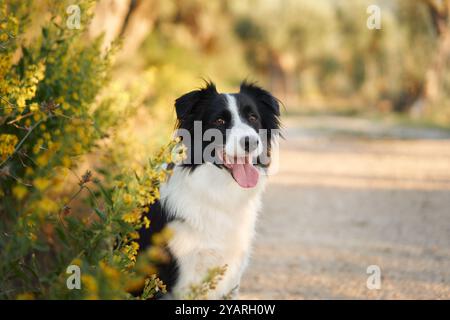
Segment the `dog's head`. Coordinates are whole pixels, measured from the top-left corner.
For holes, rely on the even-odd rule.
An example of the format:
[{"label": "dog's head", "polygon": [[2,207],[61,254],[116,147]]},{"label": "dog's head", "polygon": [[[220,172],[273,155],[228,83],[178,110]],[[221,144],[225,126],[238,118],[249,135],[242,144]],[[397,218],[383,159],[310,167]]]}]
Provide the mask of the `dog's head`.
[{"label": "dog's head", "polygon": [[265,90],[251,83],[243,82],[238,93],[226,94],[218,93],[213,83],[207,83],[205,87],[188,93],[179,98],[175,101],[178,134],[182,139],[187,149],[187,157],[182,164],[194,170],[198,165],[208,162],[214,163],[219,169],[226,169],[241,187],[247,188],[254,187],[257,183],[260,172],[269,166],[270,161],[271,145],[273,139],[278,135],[280,110],[278,100]]}]

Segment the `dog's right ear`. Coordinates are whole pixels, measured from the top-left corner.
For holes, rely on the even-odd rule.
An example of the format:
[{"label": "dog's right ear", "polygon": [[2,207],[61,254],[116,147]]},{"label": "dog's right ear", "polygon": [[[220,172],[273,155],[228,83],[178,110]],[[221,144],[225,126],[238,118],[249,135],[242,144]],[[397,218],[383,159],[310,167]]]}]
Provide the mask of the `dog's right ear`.
[{"label": "dog's right ear", "polygon": [[196,111],[196,108],[201,102],[205,97],[214,94],[218,94],[215,85],[211,82],[207,82],[205,87],[201,88],[202,89],[192,91],[178,98],[175,102],[175,106],[177,117],[179,121],[185,120],[192,114]]},{"label": "dog's right ear", "polygon": [[178,120],[182,120],[186,119],[188,115],[192,113],[193,110],[195,105],[200,101],[200,90],[195,90],[183,95],[183,96],[179,97],[175,102],[175,106],[177,117]]}]

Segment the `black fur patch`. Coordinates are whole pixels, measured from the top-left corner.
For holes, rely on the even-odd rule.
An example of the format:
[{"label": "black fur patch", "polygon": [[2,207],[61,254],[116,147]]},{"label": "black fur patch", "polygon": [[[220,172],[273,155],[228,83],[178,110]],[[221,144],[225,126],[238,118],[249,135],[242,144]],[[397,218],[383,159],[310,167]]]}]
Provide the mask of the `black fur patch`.
[{"label": "black fur patch", "polygon": [[[157,233],[161,232],[170,222],[175,220],[168,215],[162,207],[160,201],[156,201],[149,209],[147,216],[151,222],[149,228],[147,229],[143,227],[139,231],[140,238],[139,239],[139,251],[144,251],[152,245],[152,236]],[[168,294],[170,293],[178,278],[178,266],[176,260],[170,251],[168,247],[165,247],[170,258],[167,263],[160,263],[156,265],[158,272],[158,276],[164,283],[167,287]],[[155,298],[162,298],[160,296]]]}]

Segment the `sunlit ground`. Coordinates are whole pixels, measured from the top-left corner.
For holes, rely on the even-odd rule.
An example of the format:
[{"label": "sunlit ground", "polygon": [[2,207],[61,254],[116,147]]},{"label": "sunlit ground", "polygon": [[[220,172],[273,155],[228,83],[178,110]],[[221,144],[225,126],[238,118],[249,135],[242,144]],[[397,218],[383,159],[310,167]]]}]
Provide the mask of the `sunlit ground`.
[{"label": "sunlit ground", "polygon": [[[258,227],[258,235],[252,260],[243,280],[241,298],[311,299],[334,298],[406,298],[450,298],[450,133],[435,129],[415,128],[355,118],[323,117],[296,117],[284,120],[286,140],[281,143],[279,173],[270,178],[270,184],[264,197],[264,207]],[[368,290],[366,268],[370,265],[378,265],[381,269],[382,281],[380,290]]]}]

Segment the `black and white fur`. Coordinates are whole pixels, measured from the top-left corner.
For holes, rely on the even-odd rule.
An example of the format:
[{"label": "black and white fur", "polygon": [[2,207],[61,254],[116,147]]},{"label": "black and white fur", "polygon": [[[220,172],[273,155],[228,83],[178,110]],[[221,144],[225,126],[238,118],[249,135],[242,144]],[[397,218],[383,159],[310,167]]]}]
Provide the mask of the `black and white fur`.
[{"label": "black and white fur", "polygon": [[[260,173],[257,185],[251,188],[243,188],[236,182],[223,164],[204,162],[197,164],[183,164],[175,165],[172,176],[160,188],[160,201],[150,208],[149,217],[152,221],[150,229],[141,229],[141,250],[150,245],[150,236],[167,226],[173,230],[173,235],[168,244],[168,249],[172,258],[171,263],[161,266],[159,276],[168,286],[169,298],[183,298],[189,291],[191,284],[200,284],[211,268],[227,265],[226,272],[216,288],[208,293],[208,299],[220,299],[228,295],[236,296],[242,274],[248,264],[257,215],[261,205],[261,196],[266,183],[267,164],[261,164],[258,157],[255,166]],[[207,83],[205,87],[186,94],[176,100],[177,128],[192,130],[194,121],[201,121],[204,129],[215,128],[223,132],[225,144],[221,146],[228,157],[249,154],[257,157],[264,152],[270,154],[271,145],[276,138],[280,114],[278,101],[269,93],[256,85],[243,82],[238,93],[230,94],[220,94],[213,83]],[[268,129],[270,136],[269,142],[265,144],[261,143],[258,133],[258,129]],[[192,144],[201,144],[203,150],[208,143],[193,139]],[[193,156],[192,149],[187,149],[188,158]],[[253,148],[248,147],[248,141],[256,142]]]}]

